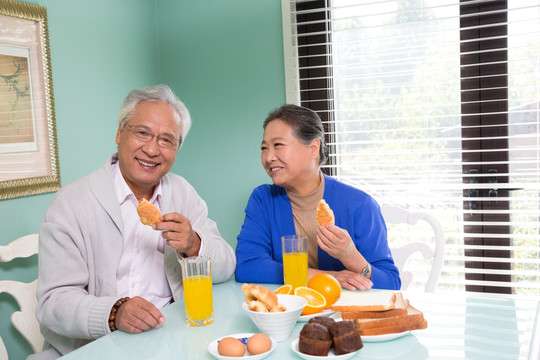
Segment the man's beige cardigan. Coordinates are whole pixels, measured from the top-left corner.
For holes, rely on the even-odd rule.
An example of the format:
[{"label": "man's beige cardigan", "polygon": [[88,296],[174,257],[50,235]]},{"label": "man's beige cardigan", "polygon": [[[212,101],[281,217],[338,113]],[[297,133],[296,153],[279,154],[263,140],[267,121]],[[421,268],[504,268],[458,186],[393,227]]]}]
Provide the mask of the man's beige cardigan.
[{"label": "man's beige cardigan", "polygon": [[[91,341],[109,333],[108,318],[111,308],[117,299],[116,274],[122,250],[122,216],[113,185],[110,163],[118,161],[115,153],[102,167],[93,173],[65,187],[57,193],[48,210],[40,229],[38,297],[37,317],[46,340],[45,348],[53,348],[43,354],[42,358],[53,358],[71,351]],[[219,234],[216,224],[207,217],[208,213],[206,204],[188,182],[180,176],[168,173],[162,179],[162,213],[177,212],[189,218],[194,231],[198,233],[204,243],[204,256],[212,257],[212,277],[214,283],[227,281],[232,275],[236,264],[234,251]],[[164,260],[164,269],[175,300],[182,298],[182,280],[177,251],[165,245]],[[40,358],[39,354],[31,358]]]}]

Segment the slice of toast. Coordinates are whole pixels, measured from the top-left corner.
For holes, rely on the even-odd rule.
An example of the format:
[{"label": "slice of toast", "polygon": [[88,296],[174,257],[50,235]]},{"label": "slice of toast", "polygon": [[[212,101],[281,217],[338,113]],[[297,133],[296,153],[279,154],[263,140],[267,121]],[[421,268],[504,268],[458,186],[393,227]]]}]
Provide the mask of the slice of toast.
[{"label": "slice of toast", "polygon": [[425,329],[429,326],[425,319],[418,322],[413,323],[409,324],[403,324],[394,326],[378,328],[368,329],[360,331],[361,336],[365,336],[384,335],[389,334],[400,333],[406,331]]},{"label": "slice of toast", "polygon": [[397,292],[395,304],[393,309],[380,311],[342,311],[342,320],[366,319],[387,318],[389,317],[407,315],[407,308],[409,305],[409,300],[403,298],[402,292]]},{"label": "slice of toast", "polygon": [[355,319],[358,329],[364,336],[388,334],[418,329],[423,329],[427,327],[427,322],[424,318],[423,313],[410,305],[407,308],[407,314],[385,318],[371,319]]},{"label": "slice of toast", "polygon": [[368,291],[364,292],[358,291],[342,291],[341,295],[338,301],[331,306],[332,311],[348,312],[357,311],[383,311],[393,309],[395,308],[396,294],[394,291],[386,290],[376,290],[374,291]]}]

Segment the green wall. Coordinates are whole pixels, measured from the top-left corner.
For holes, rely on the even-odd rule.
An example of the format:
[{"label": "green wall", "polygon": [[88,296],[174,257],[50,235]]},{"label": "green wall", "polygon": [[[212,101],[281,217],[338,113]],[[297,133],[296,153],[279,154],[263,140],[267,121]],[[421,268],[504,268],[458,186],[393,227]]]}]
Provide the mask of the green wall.
[{"label": "green wall", "polygon": [[222,236],[234,247],[243,219],[243,212],[250,193],[255,186],[270,181],[260,162],[260,145],[262,137],[262,123],[268,112],[285,101],[281,15],[280,2],[275,0],[236,0],[232,1],[202,0],[185,2],[174,0],[157,1],[158,31],[160,35],[161,70],[164,78],[177,92],[190,109],[193,117],[193,126],[179,155],[173,171],[181,174],[189,180],[207,202],[211,218],[217,222]]},{"label": "green wall", "polygon": [[[131,89],[158,83],[168,83],[191,110],[193,126],[172,170],[184,176],[192,183],[207,202],[211,218],[216,221],[224,238],[234,247],[243,219],[243,210],[253,186],[269,181],[260,164],[259,154],[263,120],[267,112],[285,101],[280,1],[271,0],[207,0],[189,1],[167,0],[99,0],[87,1],[57,0],[27,2],[47,7],[54,89],[61,180],[63,186],[98,168],[115,149],[114,137],[116,129],[118,109],[125,96]],[[1,246],[18,237],[39,231],[39,224],[54,194],[50,193],[0,201]],[[5,293],[0,298],[0,335],[6,344],[11,359],[24,359],[31,349],[11,325],[9,315],[18,309],[16,303]],[[0,265],[0,279],[30,281],[37,276],[37,256]]]}]

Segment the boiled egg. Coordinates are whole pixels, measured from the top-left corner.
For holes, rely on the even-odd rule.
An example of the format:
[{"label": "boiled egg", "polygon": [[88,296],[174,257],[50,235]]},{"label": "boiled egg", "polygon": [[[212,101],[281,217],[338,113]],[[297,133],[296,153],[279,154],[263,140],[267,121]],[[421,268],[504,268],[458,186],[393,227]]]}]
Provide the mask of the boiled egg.
[{"label": "boiled egg", "polygon": [[253,335],[248,339],[247,344],[247,349],[250,355],[255,355],[260,354],[266,352],[270,350],[272,345],[271,339],[265,334],[262,333],[258,333]]},{"label": "boiled egg", "polygon": [[231,337],[225,337],[218,342],[218,350],[219,354],[223,356],[236,357],[240,357],[244,356],[245,352],[245,347],[243,343],[238,339]]}]

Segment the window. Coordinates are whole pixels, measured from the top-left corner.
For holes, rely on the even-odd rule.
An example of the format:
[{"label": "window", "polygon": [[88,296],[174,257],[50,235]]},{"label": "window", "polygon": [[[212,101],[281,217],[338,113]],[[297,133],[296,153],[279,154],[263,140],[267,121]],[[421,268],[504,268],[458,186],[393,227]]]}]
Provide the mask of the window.
[{"label": "window", "polygon": [[[439,288],[540,296],[540,15],[540,0],[328,0],[296,1],[282,0],[288,101],[312,108],[319,113],[324,122],[332,157],[324,171],[373,195],[380,204],[392,204],[412,209],[427,210],[440,220],[445,231],[446,255]],[[392,241],[406,241],[407,234],[392,232]]]}]

